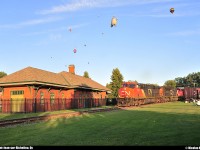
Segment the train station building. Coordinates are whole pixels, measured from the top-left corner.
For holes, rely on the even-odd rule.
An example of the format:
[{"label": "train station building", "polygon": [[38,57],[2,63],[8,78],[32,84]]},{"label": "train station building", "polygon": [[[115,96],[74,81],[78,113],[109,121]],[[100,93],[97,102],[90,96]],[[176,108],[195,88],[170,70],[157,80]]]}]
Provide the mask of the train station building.
[{"label": "train station building", "polygon": [[[65,102],[65,107],[71,107],[68,103],[72,103],[73,99],[83,100],[83,104],[77,107],[85,107],[85,99],[105,99],[110,91],[111,90],[91,79],[75,74],[75,65],[68,65],[68,71],[63,71],[59,73],[56,73],[35,68],[31,67],[28,67],[1,78],[0,77],[1,98],[0,96],[1,102],[1,106],[5,105],[5,101],[8,103],[15,103],[15,105],[21,107],[6,108],[2,108],[3,111],[7,111],[7,109],[12,109],[11,111],[15,112],[20,111],[27,108],[22,106],[21,103],[26,103],[25,105],[31,100],[38,104],[47,104],[44,109],[50,109],[52,104],[58,103],[58,108],[61,102],[67,99],[67,103]],[[28,109],[34,109],[31,105]]]}]

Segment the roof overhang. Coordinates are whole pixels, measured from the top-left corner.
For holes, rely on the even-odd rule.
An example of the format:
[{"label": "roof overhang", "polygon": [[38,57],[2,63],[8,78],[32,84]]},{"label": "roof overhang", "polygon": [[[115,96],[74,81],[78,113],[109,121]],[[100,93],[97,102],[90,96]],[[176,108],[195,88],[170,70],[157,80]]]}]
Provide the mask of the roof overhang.
[{"label": "roof overhang", "polygon": [[86,86],[74,85],[66,85],[51,83],[39,81],[25,81],[23,82],[12,82],[0,83],[0,87],[6,87],[15,86],[30,85],[37,85],[50,86],[62,88],[73,89],[82,89],[96,91],[100,91],[110,93],[110,91],[109,90],[96,88]]},{"label": "roof overhang", "polygon": [[85,86],[75,85],[77,86],[71,86],[68,88],[75,89],[83,89],[95,91],[100,91],[105,92],[103,91],[107,92],[109,90],[96,88]]},{"label": "roof overhang", "polygon": [[58,87],[69,88],[69,86],[60,84],[51,83],[38,81],[26,81],[22,82],[12,82],[0,83],[0,87],[16,86],[23,85],[42,85],[51,86]]}]

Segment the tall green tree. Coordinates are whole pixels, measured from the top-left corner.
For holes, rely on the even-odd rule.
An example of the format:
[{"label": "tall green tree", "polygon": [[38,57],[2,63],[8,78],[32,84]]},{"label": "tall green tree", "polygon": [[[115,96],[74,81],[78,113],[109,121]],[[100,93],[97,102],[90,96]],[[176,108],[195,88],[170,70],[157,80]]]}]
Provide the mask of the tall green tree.
[{"label": "tall green tree", "polygon": [[200,87],[200,72],[196,72],[198,73],[191,73],[189,74],[185,77],[179,77],[175,78],[176,86],[179,87],[183,87],[187,86],[194,87]]},{"label": "tall green tree", "polygon": [[174,81],[176,82],[176,86],[179,87],[185,87],[186,83],[186,79],[183,77],[177,77],[177,79],[176,77]]},{"label": "tall green tree", "polygon": [[[111,90],[112,86],[111,83],[107,83],[106,86],[107,88]],[[107,94],[108,98],[113,98],[113,96],[111,94],[113,93],[109,93]]]},{"label": "tall green tree", "polygon": [[176,84],[175,80],[167,80],[164,84],[165,87],[171,88],[175,88],[176,86]]},{"label": "tall green tree", "polygon": [[112,72],[110,86],[112,91],[111,96],[114,98],[118,97],[118,91],[121,86],[122,86],[123,80],[124,79],[122,74],[120,72],[118,68],[115,68],[115,70],[114,68]]},{"label": "tall green tree", "polygon": [[91,78],[89,76],[89,73],[86,71],[85,70],[83,77],[87,78]]},{"label": "tall green tree", "polygon": [[3,77],[8,75],[4,72],[2,71],[1,71],[0,74],[0,78],[2,78]]},{"label": "tall green tree", "polygon": [[193,87],[200,86],[200,72],[196,72],[198,73],[192,73],[188,74],[186,78],[187,84],[188,86]]},{"label": "tall green tree", "polygon": [[107,88],[111,89],[111,83],[107,83],[106,86]]}]

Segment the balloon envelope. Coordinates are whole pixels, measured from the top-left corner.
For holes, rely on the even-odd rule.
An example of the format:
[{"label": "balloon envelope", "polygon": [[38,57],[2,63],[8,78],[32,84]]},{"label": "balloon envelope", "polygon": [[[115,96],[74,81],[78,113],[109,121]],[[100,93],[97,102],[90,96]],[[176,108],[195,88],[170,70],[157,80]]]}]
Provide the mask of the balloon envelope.
[{"label": "balloon envelope", "polygon": [[173,9],[175,8],[171,8],[170,11],[172,14],[173,14],[175,10]]},{"label": "balloon envelope", "polygon": [[116,17],[112,17],[111,23],[111,27],[116,26],[117,22],[117,18]]}]

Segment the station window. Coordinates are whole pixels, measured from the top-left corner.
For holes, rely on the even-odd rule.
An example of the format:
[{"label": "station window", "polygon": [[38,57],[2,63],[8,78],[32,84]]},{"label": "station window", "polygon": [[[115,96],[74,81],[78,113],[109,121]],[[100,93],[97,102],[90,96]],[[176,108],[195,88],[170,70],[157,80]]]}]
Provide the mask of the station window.
[{"label": "station window", "polygon": [[55,98],[55,94],[54,93],[50,93],[50,100],[51,104],[54,104]]},{"label": "station window", "polygon": [[64,104],[65,100],[65,96],[63,92],[62,94],[62,104]]},{"label": "station window", "polygon": [[17,91],[11,91],[11,95],[23,95],[24,93],[24,91],[23,90],[19,90]]},{"label": "station window", "polygon": [[40,103],[43,104],[44,104],[44,93],[42,91],[40,94]]}]

